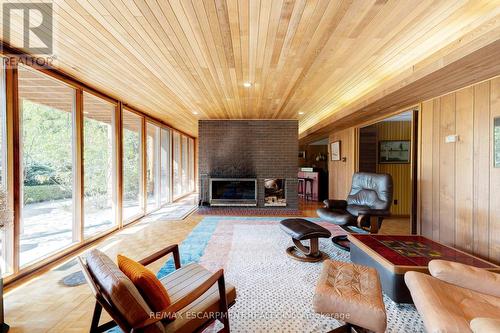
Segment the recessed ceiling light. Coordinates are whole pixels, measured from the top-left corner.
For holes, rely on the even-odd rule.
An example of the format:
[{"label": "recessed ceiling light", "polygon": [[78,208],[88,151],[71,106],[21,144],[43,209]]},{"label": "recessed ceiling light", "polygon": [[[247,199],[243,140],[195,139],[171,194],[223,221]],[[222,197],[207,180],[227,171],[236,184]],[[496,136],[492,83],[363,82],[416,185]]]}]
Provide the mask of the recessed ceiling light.
[{"label": "recessed ceiling light", "polygon": [[244,82],[243,85],[244,87],[248,88],[252,86],[252,83],[250,82]]},{"label": "recessed ceiling light", "polygon": [[303,115],[305,113],[301,111],[302,112],[298,112],[299,115]]},{"label": "recessed ceiling light", "polygon": [[192,115],[198,115],[198,112],[196,111],[191,112],[194,114]]}]

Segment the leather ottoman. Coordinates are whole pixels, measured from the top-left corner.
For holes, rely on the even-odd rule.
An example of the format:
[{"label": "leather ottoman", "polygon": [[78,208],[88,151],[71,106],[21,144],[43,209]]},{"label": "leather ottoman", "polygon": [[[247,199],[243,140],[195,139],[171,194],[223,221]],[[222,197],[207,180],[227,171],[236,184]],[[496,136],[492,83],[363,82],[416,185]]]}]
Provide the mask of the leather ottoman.
[{"label": "leather ottoman", "polygon": [[327,315],[335,319],[348,323],[340,328],[334,330],[334,332],[350,332],[352,328],[360,327],[375,332],[385,332],[386,326],[386,314],[379,277],[377,272],[374,268],[338,261],[326,260],[323,264],[323,268],[316,287],[313,302],[313,307],[315,312]]},{"label": "leather ottoman", "polygon": [[[295,246],[288,247],[286,251],[292,258],[300,261],[311,262],[315,262],[323,260],[325,256],[319,249],[319,238],[328,238],[331,236],[331,232],[325,228],[308,220],[296,218],[281,220],[280,225],[282,230],[292,237],[292,240]],[[309,240],[309,246],[305,246],[300,242],[304,240]]]}]

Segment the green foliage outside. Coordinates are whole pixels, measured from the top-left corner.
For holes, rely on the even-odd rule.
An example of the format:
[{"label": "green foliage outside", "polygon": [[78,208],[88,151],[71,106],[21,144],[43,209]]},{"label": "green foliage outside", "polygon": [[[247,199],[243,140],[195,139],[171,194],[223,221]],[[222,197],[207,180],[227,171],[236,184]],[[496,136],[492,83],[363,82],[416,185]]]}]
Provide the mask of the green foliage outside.
[{"label": "green foliage outside", "polygon": [[[24,204],[54,200],[71,198],[73,187],[73,157],[72,140],[73,134],[71,113],[35,103],[28,100],[23,100],[22,124],[24,183]],[[110,203],[113,183],[112,178],[112,164],[113,152],[111,142],[112,132],[110,124],[84,117],[84,188],[86,209],[92,208],[99,209],[109,207]],[[139,191],[139,138],[137,133],[124,130],[124,157],[123,161],[124,173],[124,199],[133,199],[138,197]]]},{"label": "green foliage outside", "polygon": [[112,164],[113,149],[111,141],[112,135],[111,125],[89,118],[84,118],[84,177],[85,209],[88,210],[92,208],[100,210],[111,206],[111,197],[107,194],[111,195],[113,183]]},{"label": "green foliage outside", "polygon": [[[61,193],[72,193],[72,115],[70,113],[34,103],[28,100],[23,100],[22,125],[24,180],[24,202],[29,203],[45,201],[42,195],[46,195],[46,200],[52,200],[61,198]],[[38,190],[33,187],[44,186]]]},{"label": "green foliage outside", "polygon": [[62,187],[58,185],[40,185],[36,186],[26,186],[24,189],[24,200],[25,204],[35,203],[50,200],[68,199],[72,197],[72,191]]},{"label": "green foliage outside", "polygon": [[140,191],[139,184],[140,184],[139,179],[140,153],[139,155],[140,150],[139,143],[140,145],[139,134],[124,128],[123,133],[123,200],[138,200]]}]

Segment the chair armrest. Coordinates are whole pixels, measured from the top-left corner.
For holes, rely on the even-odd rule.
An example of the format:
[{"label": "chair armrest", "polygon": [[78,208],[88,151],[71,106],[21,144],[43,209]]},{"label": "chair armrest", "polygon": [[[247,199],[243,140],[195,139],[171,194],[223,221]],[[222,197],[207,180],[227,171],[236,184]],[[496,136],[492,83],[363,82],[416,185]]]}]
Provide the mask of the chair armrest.
[{"label": "chair armrest", "polygon": [[500,333],[500,319],[493,318],[477,317],[479,318],[474,318],[470,323],[470,327],[473,332],[476,333],[481,333],[485,332],[494,333]]},{"label": "chair armrest", "polygon": [[139,263],[145,266],[146,266],[158,260],[166,255],[170,253],[173,253],[175,268],[178,269],[181,267],[179,249],[177,244],[175,244],[167,247],[154,253],[151,255],[139,261]]},{"label": "chair armrest", "polygon": [[500,297],[500,275],[483,269],[459,263],[442,260],[432,260],[429,264],[429,271],[432,276],[448,283],[484,294]]},{"label": "chair armrest", "polygon": [[223,269],[220,269],[195,289],[177,301],[158,313],[159,312],[153,313],[154,317],[150,317],[134,327],[131,331],[131,333],[141,331],[145,328],[150,326],[162,320],[175,317],[175,313],[184,308],[196,300],[211,288],[214,284],[218,282],[219,295],[220,299],[220,311],[226,313],[225,318],[227,319],[228,306],[227,302]]},{"label": "chair armrest", "polygon": [[345,200],[331,200],[327,199],[323,201],[323,202],[325,206],[324,207],[328,209],[346,209],[347,207],[347,201]]}]

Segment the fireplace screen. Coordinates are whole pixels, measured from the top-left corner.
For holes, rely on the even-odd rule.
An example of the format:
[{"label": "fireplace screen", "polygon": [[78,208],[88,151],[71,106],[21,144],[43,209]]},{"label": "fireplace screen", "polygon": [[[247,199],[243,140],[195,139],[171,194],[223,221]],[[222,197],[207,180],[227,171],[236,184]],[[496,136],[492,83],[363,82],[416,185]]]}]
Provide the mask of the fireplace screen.
[{"label": "fireplace screen", "polygon": [[256,200],[255,180],[237,179],[211,179],[211,200]]},{"label": "fireplace screen", "polygon": [[265,179],[264,183],[265,191],[265,206],[286,206],[286,199],[285,192],[286,194],[285,183],[285,179]]}]

